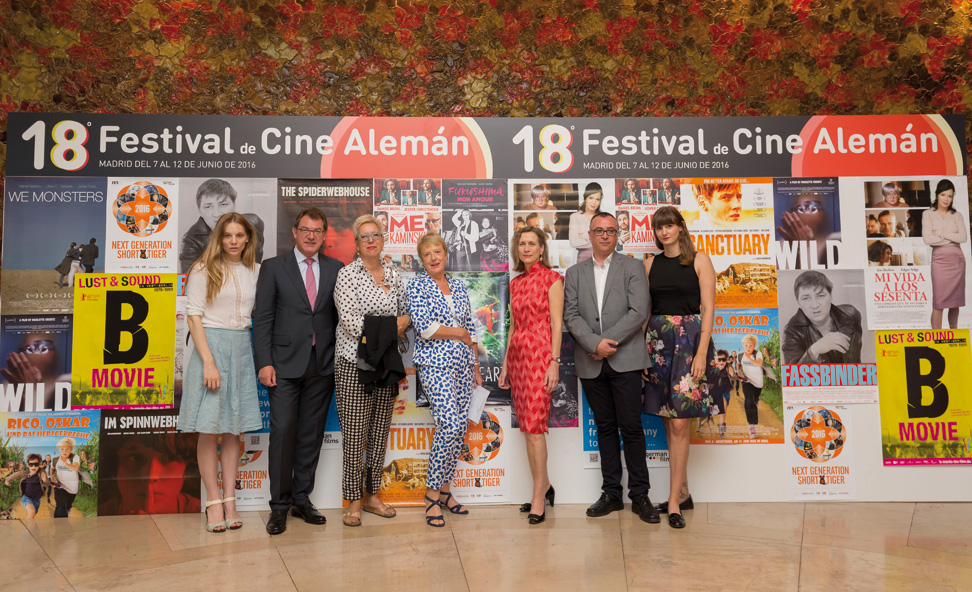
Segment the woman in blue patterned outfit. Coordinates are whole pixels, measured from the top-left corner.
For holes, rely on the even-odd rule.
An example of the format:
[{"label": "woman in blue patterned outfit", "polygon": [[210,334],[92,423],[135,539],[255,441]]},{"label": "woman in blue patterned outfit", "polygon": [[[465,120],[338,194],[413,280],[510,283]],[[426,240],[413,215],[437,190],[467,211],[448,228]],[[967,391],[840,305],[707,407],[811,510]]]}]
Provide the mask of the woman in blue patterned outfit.
[{"label": "woman in blue patterned outfit", "polygon": [[427,477],[426,520],[431,527],[443,527],[445,523],[441,502],[453,514],[468,514],[467,510],[452,496],[450,483],[453,476],[465,434],[473,384],[482,385],[482,379],[476,355],[475,330],[467,290],[462,282],[444,274],[448,254],[445,242],[439,234],[429,233],[420,238],[417,250],[425,271],[409,282],[407,289],[408,307],[416,334],[416,340],[412,360],[423,388],[431,403],[431,410],[436,427],[431,447]]}]

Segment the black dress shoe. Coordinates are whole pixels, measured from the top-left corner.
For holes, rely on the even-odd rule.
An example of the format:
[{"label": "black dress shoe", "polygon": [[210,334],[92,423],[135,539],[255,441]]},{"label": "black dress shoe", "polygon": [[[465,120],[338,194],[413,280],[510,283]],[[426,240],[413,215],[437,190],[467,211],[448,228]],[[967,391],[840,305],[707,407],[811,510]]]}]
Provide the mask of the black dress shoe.
[{"label": "black dress shoe", "polygon": [[286,529],[287,516],[288,512],[287,510],[271,510],[271,512],[266,527],[266,531],[271,535],[275,535],[283,533]]},{"label": "black dress shoe", "polygon": [[612,496],[605,492],[603,492],[599,499],[587,509],[586,514],[590,517],[599,517],[604,516],[614,511],[623,510],[624,506],[623,500],[619,497]]},{"label": "black dress shoe", "polygon": [[639,515],[640,519],[647,523],[657,524],[660,523],[660,515],[650,500],[647,493],[632,497],[632,511]]},{"label": "black dress shoe", "polygon": [[[691,495],[689,495],[686,500],[681,501],[679,504],[679,510],[681,511],[690,510],[694,509],[694,503],[692,499]],[[654,506],[660,514],[668,514],[668,502],[666,501]]]},{"label": "black dress shoe", "polygon": [[301,518],[308,524],[321,525],[326,523],[326,519],[324,515],[319,512],[312,504],[307,503],[298,506],[294,505],[291,509],[291,514],[296,517]]},{"label": "black dress shoe", "polygon": [[529,524],[534,525],[539,524],[545,521],[545,513],[540,515],[530,513],[528,516],[528,520]]},{"label": "black dress shoe", "polygon": [[678,529],[685,528],[686,526],[686,522],[680,513],[670,513],[668,516],[668,522],[670,527]]}]

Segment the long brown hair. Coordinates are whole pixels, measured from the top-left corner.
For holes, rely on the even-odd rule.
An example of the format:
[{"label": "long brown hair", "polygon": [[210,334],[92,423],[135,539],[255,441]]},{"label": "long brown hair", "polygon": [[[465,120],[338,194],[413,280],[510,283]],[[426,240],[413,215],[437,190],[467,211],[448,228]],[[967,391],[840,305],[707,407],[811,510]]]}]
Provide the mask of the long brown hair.
[{"label": "long brown hair", "polygon": [[696,250],[687,230],[685,222],[679,211],[674,206],[663,206],[656,211],[652,218],[652,227],[655,234],[655,244],[659,249],[664,250],[663,245],[657,235],[657,230],[659,227],[671,224],[679,227],[679,231],[678,244],[680,249],[679,262],[682,265],[692,265],[694,262]]},{"label": "long brown hair", "polygon": [[222,239],[227,225],[233,223],[241,225],[247,235],[248,239],[241,255],[243,265],[252,270],[255,265],[256,237],[254,228],[247,218],[236,212],[230,212],[222,216],[218,221],[215,228],[210,235],[204,252],[191,268],[189,272],[205,270],[207,275],[207,293],[206,302],[210,305],[225,282],[225,267],[226,263],[223,257]]}]

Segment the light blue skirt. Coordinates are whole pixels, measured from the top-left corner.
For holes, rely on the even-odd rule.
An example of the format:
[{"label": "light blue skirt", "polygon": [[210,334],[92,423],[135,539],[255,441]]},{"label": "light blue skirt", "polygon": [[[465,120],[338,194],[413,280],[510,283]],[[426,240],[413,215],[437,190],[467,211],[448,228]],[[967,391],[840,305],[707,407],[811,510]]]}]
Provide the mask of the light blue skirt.
[{"label": "light blue skirt", "polygon": [[256,374],[251,341],[250,330],[205,328],[204,332],[220,376],[220,388],[214,391],[205,388],[203,378],[203,364],[198,351],[194,350],[183,379],[183,394],[179,416],[179,431],[213,434],[238,434],[261,429],[263,424],[258,399]]}]

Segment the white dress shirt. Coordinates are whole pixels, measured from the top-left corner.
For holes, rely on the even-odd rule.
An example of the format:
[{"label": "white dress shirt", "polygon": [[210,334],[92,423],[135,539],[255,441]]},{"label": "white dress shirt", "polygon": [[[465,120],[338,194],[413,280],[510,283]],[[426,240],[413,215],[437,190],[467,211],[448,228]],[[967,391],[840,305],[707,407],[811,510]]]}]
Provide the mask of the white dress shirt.
[{"label": "white dress shirt", "polygon": [[598,313],[600,319],[606,283],[606,282],[614,252],[607,257],[602,265],[597,262],[596,258],[592,258]]}]

